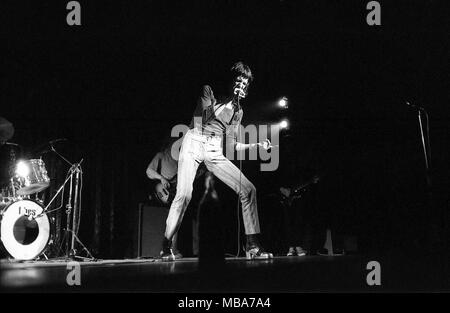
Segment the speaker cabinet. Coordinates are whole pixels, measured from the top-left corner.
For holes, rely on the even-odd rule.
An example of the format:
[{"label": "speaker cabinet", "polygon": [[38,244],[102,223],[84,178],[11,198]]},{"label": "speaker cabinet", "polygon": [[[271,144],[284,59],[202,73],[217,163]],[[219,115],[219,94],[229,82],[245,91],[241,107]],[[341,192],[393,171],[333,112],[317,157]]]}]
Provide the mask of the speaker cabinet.
[{"label": "speaker cabinet", "polygon": [[162,241],[164,237],[165,227],[169,209],[165,207],[153,206],[142,204],[140,204],[138,214],[138,257],[154,257],[159,256]]}]

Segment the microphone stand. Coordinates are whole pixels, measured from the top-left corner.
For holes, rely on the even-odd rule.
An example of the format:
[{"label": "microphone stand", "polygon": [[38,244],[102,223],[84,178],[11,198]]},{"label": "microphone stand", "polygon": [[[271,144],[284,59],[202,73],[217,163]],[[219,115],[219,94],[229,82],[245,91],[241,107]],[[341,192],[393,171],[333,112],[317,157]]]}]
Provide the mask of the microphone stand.
[{"label": "microphone stand", "polygon": [[[428,114],[426,110],[422,107],[409,103],[411,102],[405,101],[408,106],[417,110],[418,114],[419,127],[421,136],[421,140],[423,149],[425,164],[426,173],[427,191],[428,196],[431,197],[432,189],[432,183],[430,167],[430,158],[429,133],[428,129],[429,127]],[[424,129],[422,122],[422,112],[424,112],[427,120],[427,126],[426,139]]]},{"label": "microphone stand", "polygon": [[[421,141],[422,143],[424,156],[426,173],[427,190],[427,194],[431,197],[432,193],[432,182],[430,169],[429,148],[429,142],[425,138],[424,130],[422,122],[422,112],[423,110],[427,116],[427,113],[425,109],[419,107],[418,109],[417,107],[419,125],[421,136]],[[427,130],[427,138],[429,138],[429,135]],[[427,124],[428,122],[428,116],[427,118]]]},{"label": "microphone stand", "polygon": [[[440,246],[439,241],[439,231],[436,227],[436,221],[437,217],[434,208],[433,202],[432,181],[430,165],[431,153],[430,154],[429,131],[429,123],[428,114],[426,110],[419,106],[407,104],[416,109],[418,113],[418,118],[420,131],[421,141],[423,149],[425,163],[426,177],[427,188],[426,193],[426,199],[428,208],[429,216],[428,227],[425,231],[426,235],[426,243],[430,250],[429,252],[433,251],[433,249]],[[424,129],[422,121],[422,113],[424,113],[426,117],[427,122],[427,126],[425,130]],[[436,247],[432,246],[437,245]]]}]

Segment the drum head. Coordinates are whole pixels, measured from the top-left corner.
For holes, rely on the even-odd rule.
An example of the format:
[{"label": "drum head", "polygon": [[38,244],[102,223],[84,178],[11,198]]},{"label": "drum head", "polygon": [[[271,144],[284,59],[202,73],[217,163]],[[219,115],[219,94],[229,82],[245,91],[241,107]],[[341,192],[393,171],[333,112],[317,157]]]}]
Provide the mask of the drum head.
[{"label": "drum head", "polygon": [[39,256],[45,249],[50,238],[50,225],[48,217],[45,213],[43,214],[43,208],[35,202],[30,200],[21,200],[11,204],[4,210],[1,222],[1,240],[6,250],[13,258],[21,260],[30,260]]},{"label": "drum head", "polygon": [[23,196],[37,193],[42,191],[49,187],[50,181],[45,165],[44,161],[40,159],[32,159],[30,160],[22,160],[17,163],[16,173],[18,176],[20,187],[16,194]]}]

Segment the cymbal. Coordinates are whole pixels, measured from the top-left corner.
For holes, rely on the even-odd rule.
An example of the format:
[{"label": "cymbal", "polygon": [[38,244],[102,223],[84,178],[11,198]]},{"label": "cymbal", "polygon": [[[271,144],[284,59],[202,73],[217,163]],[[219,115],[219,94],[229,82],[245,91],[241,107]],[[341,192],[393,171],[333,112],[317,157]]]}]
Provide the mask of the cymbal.
[{"label": "cymbal", "polygon": [[20,147],[21,145],[16,143],[10,142],[6,142],[3,144],[7,145]]},{"label": "cymbal", "polygon": [[32,153],[36,155],[40,155],[53,151],[53,145],[60,142],[67,141],[67,139],[65,138],[60,138],[52,140],[51,140],[45,143],[41,144],[32,150]]},{"label": "cymbal", "polygon": [[51,147],[48,142],[47,143],[41,144],[32,150],[32,154],[34,155],[38,155],[40,156],[44,154],[49,153],[51,151]]},{"label": "cymbal", "polygon": [[14,133],[14,129],[13,124],[4,118],[2,117],[0,117],[0,144],[2,144],[2,145],[7,141],[13,137]]}]

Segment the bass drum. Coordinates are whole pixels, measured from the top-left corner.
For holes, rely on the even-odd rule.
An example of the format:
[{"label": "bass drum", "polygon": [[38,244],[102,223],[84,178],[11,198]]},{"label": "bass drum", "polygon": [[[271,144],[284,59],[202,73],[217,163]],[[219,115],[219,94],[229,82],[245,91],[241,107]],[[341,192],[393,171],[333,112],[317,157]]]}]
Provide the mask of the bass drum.
[{"label": "bass drum", "polygon": [[1,212],[1,221],[0,226],[1,240],[6,251],[14,258],[20,260],[31,260],[37,258],[45,251],[50,239],[50,222],[48,217],[44,212],[42,206],[35,202],[30,200],[21,200],[12,203]]}]

